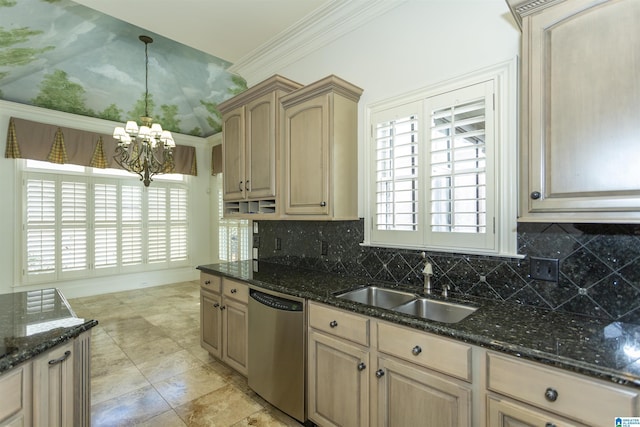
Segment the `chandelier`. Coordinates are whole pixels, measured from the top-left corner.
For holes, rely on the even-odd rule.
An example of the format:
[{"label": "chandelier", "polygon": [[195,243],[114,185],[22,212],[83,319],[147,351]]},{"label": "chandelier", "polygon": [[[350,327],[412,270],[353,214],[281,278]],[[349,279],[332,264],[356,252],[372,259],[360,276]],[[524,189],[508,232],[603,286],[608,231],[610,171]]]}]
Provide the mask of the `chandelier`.
[{"label": "chandelier", "polygon": [[140,116],[141,126],[135,121],[127,121],[125,127],[115,127],[112,137],[118,141],[115,152],[114,159],[116,163],[126,170],[139,175],[145,186],[149,186],[154,175],[173,172],[175,166],[173,156],[173,150],[175,143],[170,132],[162,129],[161,124],[153,123],[153,119],[149,117],[148,106],[149,97],[148,86],[148,45],[154,41],[151,37],[142,35],[138,37],[145,45],[145,96],[144,101],[145,105],[144,116]]}]

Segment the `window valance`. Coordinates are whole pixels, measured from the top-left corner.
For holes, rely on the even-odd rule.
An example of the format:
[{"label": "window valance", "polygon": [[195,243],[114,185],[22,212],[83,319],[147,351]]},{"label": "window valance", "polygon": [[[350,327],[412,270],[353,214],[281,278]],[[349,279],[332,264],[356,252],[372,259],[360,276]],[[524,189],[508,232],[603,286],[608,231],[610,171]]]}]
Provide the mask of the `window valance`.
[{"label": "window valance", "polygon": [[[110,135],[47,124],[11,117],[9,124],[5,154],[5,158],[22,158],[64,164],[72,164],[89,167],[122,169],[113,159],[118,142]],[[177,145],[174,150],[175,173],[197,176],[197,165],[195,147]]]}]

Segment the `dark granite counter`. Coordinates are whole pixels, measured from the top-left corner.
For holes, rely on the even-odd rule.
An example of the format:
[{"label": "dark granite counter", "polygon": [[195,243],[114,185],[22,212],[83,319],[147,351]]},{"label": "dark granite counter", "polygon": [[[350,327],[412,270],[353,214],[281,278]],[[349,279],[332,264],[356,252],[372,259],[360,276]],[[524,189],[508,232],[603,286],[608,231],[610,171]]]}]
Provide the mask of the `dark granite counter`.
[{"label": "dark granite counter", "polygon": [[[255,261],[238,262],[204,265],[198,267],[202,272],[239,279],[258,287],[329,304],[336,307],[459,340],[468,343],[559,368],[628,386],[640,388],[640,325],[620,323],[609,323],[600,319],[570,315],[532,307],[481,298],[461,298],[451,293],[447,300],[473,305],[479,309],[457,324],[448,324],[426,320],[392,311],[368,306],[336,298],[335,293],[371,284],[393,287],[389,284],[364,281],[351,277],[343,277],[326,273]],[[444,299],[437,294],[429,298]]]},{"label": "dark granite counter", "polygon": [[77,317],[64,297],[57,289],[46,289],[40,290],[0,295],[0,374],[11,369],[15,366],[75,337],[99,324],[96,320],[87,320]]}]

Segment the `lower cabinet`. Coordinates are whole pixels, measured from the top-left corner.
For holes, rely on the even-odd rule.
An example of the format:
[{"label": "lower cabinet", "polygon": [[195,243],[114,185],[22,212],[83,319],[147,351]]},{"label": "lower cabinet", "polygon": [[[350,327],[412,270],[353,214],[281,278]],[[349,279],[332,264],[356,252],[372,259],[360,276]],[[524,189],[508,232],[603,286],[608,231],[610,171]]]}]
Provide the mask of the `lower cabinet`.
[{"label": "lower cabinet", "polygon": [[489,396],[487,400],[488,422],[488,426],[495,427],[586,427],[585,425],[566,420],[556,415],[545,412],[520,403],[513,402],[497,396]]},{"label": "lower cabinet", "polygon": [[90,426],[90,330],[81,334],[76,338],[46,352],[0,376],[0,427],[81,427]]},{"label": "lower cabinet", "polygon": [[201,321],[201,346],[213,356],[221,360],[243,375],[247,375],[248,364],[248,287],[246,283],[205,273],[201,273],[200,313]]},{"label": "lower cabinet", "polygon": [[378,358],[376,373],[376,379],[378,418],[378,426],[431,426],[448,427],[471,426],[471,388],[455,380],[433,373],[409,363],[394,360],[383,356]]}]

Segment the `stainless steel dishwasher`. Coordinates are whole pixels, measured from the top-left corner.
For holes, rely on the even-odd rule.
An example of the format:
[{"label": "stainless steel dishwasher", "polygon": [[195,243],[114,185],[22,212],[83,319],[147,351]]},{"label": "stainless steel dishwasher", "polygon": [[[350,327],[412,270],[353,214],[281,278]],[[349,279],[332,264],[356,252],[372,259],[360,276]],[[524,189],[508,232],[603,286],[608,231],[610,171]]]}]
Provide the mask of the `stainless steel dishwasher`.
[{"label": "stainless steel dishwasher", "polygon": [[248,307],[249,313],[248,386],[267,401],[285,413],[301,422],[306,423],[305,397],[306,379],[305,365],[306,346],[305,331],[306,325],[303,299],[275,292],[251,289]]}]

